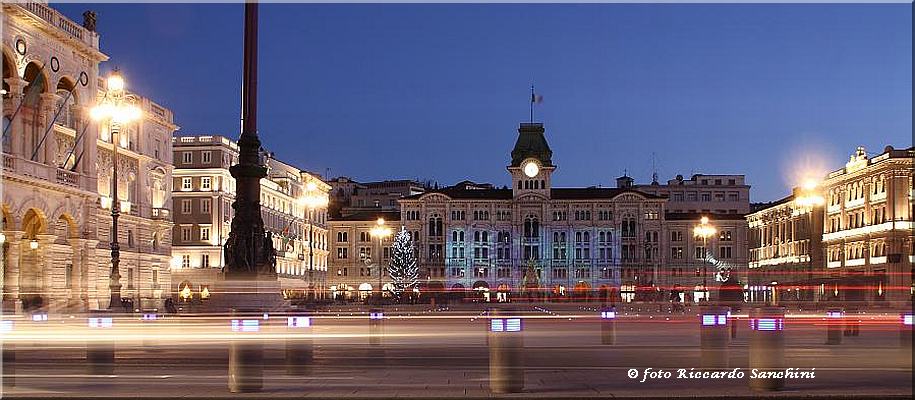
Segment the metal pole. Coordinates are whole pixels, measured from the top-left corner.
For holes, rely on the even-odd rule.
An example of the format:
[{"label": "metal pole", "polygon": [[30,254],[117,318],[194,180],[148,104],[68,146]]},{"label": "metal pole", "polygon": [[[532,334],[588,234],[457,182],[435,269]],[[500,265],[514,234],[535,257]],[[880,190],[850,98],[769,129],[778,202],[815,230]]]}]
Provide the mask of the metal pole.
[{"label": "metal pole", "polygon": [[121,295],[120,291],[121,289],[119,269],[119,260],[118,220],[120,212],[120,204],[118,196],[118,147],[120,124],[112,120],[111,126],[113,150],[113,163],[111,212],[112,222],[110,237],[111,261],[111,270],[109,282],[110,295],[109,310],[114,309],[115,305],[120,303]]},{"label": "metal pole", "polygon": [[703,252],[704,250],[703,259],[703,280],[704,300],[708,303],[709,291],[707,284],[707,271],[708,255],[707,236],[703,233]]},{"label": "metal pole", "polygon": [[383,235],[379,235],[378,238],[378,296],[379,294],[378,300],[380,304],[383,297],[382,292],[382,240]]},{"label": "metal pole", "polygon": [[[308,218],[309,236],[308,234],[309,248],[309,279],[311,280],[311,284],[314,285],[314,281],[313,250],[313,226],[312,222],[313,214],[312,216],[313,211],[310,207],[306,214]],[[315,297],[317,297],[317,293],[314,293]]]}]

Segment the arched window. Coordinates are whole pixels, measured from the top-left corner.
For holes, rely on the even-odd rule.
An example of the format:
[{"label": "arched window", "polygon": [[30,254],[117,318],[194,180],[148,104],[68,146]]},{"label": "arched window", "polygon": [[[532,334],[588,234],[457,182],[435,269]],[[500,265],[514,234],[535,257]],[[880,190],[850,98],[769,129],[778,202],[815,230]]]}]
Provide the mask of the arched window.
[{"label": "arched window", "polygon": [[443,235],[443,229],[442,218],[436,214],[433,214],[428,221],[428,231],[430,237],[439,237]]},{"label": "arched window", "polygon": [[75,110],[77,103],[75,88],[75,84],[66,79],[60,79],[57,85],[56,93],[59,98],[54,111],[58,113],[56,123],[73,129],[77,129],[77,120]]},{"label": "arched window", "polygon": [[539,222],[537,218],[532,216],[530,216],[525,219],[523,232],[526,238],[530,238],[539,237]]}]

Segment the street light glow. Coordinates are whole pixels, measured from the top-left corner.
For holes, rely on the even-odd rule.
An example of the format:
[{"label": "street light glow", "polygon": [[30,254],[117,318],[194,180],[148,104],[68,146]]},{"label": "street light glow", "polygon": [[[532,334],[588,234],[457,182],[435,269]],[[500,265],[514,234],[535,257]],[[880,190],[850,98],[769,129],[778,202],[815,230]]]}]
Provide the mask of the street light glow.
[{"label": "street light glow", "polygon": [[123,78],[118,71],[114,71],[107,79],[107,89],[113,91],[120,91],[124,90],[125,82]]}]

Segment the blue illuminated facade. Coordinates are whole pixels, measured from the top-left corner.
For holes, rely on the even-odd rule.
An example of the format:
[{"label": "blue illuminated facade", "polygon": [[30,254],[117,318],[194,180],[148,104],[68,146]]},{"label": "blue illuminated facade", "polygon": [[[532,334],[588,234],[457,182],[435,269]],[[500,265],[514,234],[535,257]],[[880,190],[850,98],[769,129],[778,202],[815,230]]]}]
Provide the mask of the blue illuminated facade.
[{"label": "blue illuminated facade", "polygon": [[413,235],[419,254],[421,280],[426,290],[471,293],[495,302],[519,295],[605,297],[653,283],[657,278],[661,257],[662,222],[666,199],[625,187],[611,188],[555,188],[551,177],[556,168],[541,123],[522,123],[508,169],[512,186],[495,187],[466,181],[454,186],[434,190],[401,199],[401,222]]}]

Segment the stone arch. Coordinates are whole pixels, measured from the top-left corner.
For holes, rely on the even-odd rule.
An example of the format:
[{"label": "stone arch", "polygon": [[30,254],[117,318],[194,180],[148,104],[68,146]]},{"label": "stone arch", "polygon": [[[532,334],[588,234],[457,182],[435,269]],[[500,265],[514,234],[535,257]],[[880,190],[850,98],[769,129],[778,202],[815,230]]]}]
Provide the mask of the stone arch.
[{"label": "stone arch", "polygon": [[67,127],[77,129],[79,99],[79,94],[76,88],[78,84],[75,80],[68,76],[63,76],[57,81],[55,93],[59,96],[55,105],[55,113],[59,108],[59,113],[57,118],[57,122]]},{"label": "stone arch", "polygon": [[63,240],[67,240],[79,237],[78,226],[76,219],[67,213],[61,213],[56,220],[55,233],[56,235]]},{"label": "stone arch", "polygon": [[193,298],[193,286],[192,282],[188,280],[184,280],[178,285],[177,290],[177,296],[179,300],[186,301],[191,301]]},{"label": "stone arch", "polygon": [[23,93],[28,93],[31,89],[33,87],[37,86],[39,93],[50,93],[50,86],[49,84],[50,80],[46,71],[42,69],[42,66],[39,61],[33,61],[35,60],[29,62],[26,66],[23,75],[23,79],[28,82],[23,90]]},{"label": "stone arch", "polygon": [[2,87],[7,93],[3,96],[4,98],[11,96],[9,84],[6,81],[6,79],[11,78],[18,76],[18,72],[13,71],[17,71],[12,53],[6,46],[2,46],[2,69],[3,73],[2,78],[3,80]]},{"label": "stone arch", "polygon": [[577,281],[573,288],[573,292],[574,296],[577,300],[581,300],[586,301],[590,298],[591,286],[588,282],[582,281]]},{"label": "stone arch", "polygon": [[46,306],[47,285],[46,280],[47,276],[44,272],[46,260],[41,256],[48,251],[43,247],[39,247],[38,235],[49,233],[47,218],[44,212],[37,208],[28,208],[22,217],[23,243],[25,247],[20,254],[20,274],[19,278],[20,298],[24,311],[40,310]]},{"label": "stone arch", "polygon": [[15,222],[11,213],[9,205],[3,203],[0,207],[0,212],[2,212],[2,219],[0,219],[0,230],[15,230]]},{"label": "stone arch", "polygon": [[24,238],[29,239],[36,239],[38,234],[44,234],[48,233],[48,225],[47,218],[41,210],[36,208],[29,208],[22,217],[22,229],[24,232]]}]

